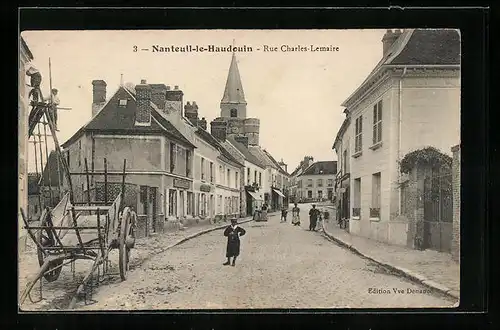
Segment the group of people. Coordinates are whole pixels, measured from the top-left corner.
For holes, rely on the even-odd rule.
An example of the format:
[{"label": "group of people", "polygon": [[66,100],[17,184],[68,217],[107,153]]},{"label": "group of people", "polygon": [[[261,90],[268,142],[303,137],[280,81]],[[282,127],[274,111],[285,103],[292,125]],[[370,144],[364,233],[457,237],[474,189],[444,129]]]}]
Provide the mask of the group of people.
[{"label": "group of people", "polygon": [[[38,103],[41,96],[41,87],[42,77],[40,72],[32,66],[25,72],[30,78],[30,84],[31,90],[28,97],[36,104]],[[43,99],[44,102],[50,103],[49,112],[50,117],[54,124],[55,129],[58,130],[57,125],[57,120],[58,118],[57,113],[57,109],[60,103],[58,95],[58,90],[52,87],[50,96]],[[30,113],[30,117],[33,117],[34,113]]]},{"label": "group of people", "polygon": [[[328,219],[329,215],[327,211],[322,212],[318,209],[317,209],[315,204],[313,204],[309,212],[309,221],[310,219],[309,228],[310,231],[316,231],[321,229],[322,223],[323,218]],[[295,226],[300,226],[300,209],[297,203],[294,203],[294,207],[292,209],[292,224]],[[287,216],[288,210],[285,206],[282,210],[281,218],[280,222],[287,222]]]},{"label": "group of people", "polygon": [[[226,255],[227,261],[222,264],[228,267],[228,265],[235,266],[236,260],[240,253],[240,237],[246,235],[246,230],[238,226],[237,219],[233,218],[230,225],[224,230],[224,236],[227,237]],[[328,219],[329,215],[327,211],[321,212],[314,203],[309,212],[310,221],[309,226],[310,231],[322,230],[322,219]],[[297,203],[294,203],[294,207],[292,209],[292,224],[295,226],[300,226],[300,209]],[[284,207],[282,210],[280,222],[287,222],[287,217],[288,209]],[[267,204],[261,208],[267,210]]]}]

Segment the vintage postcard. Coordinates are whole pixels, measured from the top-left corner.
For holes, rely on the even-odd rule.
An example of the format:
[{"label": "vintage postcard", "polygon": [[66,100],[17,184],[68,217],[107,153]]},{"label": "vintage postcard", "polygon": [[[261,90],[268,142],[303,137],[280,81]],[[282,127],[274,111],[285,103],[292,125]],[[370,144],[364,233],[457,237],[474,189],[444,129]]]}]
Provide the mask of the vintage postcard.
[{"label": "vintage postcard", "polygon": [[88,310],[297,309],[457,307],[460,300],[460,99],[461,39],[459,29],[400,29],[386,30],[160,30],[22,31],[19,40],[19,240],[18,304],[21,311]]}]

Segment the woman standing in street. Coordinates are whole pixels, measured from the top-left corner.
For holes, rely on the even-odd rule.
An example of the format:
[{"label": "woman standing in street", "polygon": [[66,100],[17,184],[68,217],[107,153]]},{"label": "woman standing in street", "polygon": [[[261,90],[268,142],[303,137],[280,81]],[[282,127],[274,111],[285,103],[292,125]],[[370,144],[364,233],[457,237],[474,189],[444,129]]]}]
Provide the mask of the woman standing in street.
[{"label": "woman standing in street", "polygon": [[300,226],[300,208],[299,208],[297,203],[294,203],[294,206],[292,210],[292,224],[295,226]]},{"label": "woman standing in street", "polygon": [[[228,237],[226,252],[227,261],[222,265],[230,265],[235,266],[235,262],[240,253],[240,237],[246,234],[245,230],[237,225],[237,219],[233,218],[230,225],[226,228],[224,232],[224,236]],[[232,263],[231,262],[231,257],[233,258]]]}]

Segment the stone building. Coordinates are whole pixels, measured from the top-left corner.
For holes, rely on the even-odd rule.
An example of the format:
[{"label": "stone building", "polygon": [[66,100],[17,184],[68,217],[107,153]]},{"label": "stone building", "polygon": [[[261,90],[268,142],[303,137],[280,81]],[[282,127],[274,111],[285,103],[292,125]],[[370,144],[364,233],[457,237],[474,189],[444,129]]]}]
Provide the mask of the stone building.
[{"label": "stone building", "polygon": [[314,159],[313,157],[309,156],[305,156],[303,160],[301,160],[299,164],[295,169],[290,175],[290,197],[292,202],[300,202],[300,200],[298,194],[298,187],[297,183],[298,181],[297,179],[299,175],[313,163]]},{"label": "stone building", "polygon": [[337,170],[337,161],[319,161],[312,164],[297,176],[297,196],[301,202],[323,201],[327,200],[332,201],[333,197],[335,182],[335,177]]},{"label": "stone building", "polygon": [[[460,36],[457,30],[408,29],[403,31],[387,31],[382,41],[383,45],[382,59],[364,81],[342,105],[345,107],[346,123],[338,134],[335,148],[339,160],[343,180],[349,180],[350,206],[349,230],[353,233],[385,242],[402,245],[409,244],[411,232],[408,219],[402,209],[405,203],[402,188],[407,178],[401,173],[399,163],[408,153],[430,145],[448,155],[451,146],[460,141]],[[432,233],[428,229],[423,240],[433,241]],[[348,171],[343,170],[344,164],[348,165]]]},{"label": "stone building", "polygon": [[21,207],[27,213],[28,205],[28,118],[30,110],[29,99],[28,95],[29,91],[26,73],[29,64],[34,58],[29,48],[24,39],[20,36],[20,43],[18,75],[19,90],[18,105],[18,203],[17,207],[18,221],[18,250],[21,252],[25,250],[26,244],[26,232],[23,228],[23,222],[20,211]]},{"label": "stone building", "polygon": [[[153,231],[160,231],[176,222],[187,207],[187,193],[193,189],[193,156],[195,147],[167,118],[165,114],[182,111],[182,92],[177,87],[170,91],[165,85],[150,85],[144,80],[134,88],[119,86],[106,103],[106,85],[102,80],[93,82],[93,118],[62,145],[71,172],[85,172],[85,158],[89,171],[103,173],[105,158],[108,172],[108,202],[114,200],[121,187],[121,173],[126,159],[126,173],[125,204],[134,208],[138,215],[138,236],[144,236]],[[94,199],[102,201],[104,189],[103,175],[93,177],[88,187],[84,176],[72,176],[72,182],[75,196],[84,202],[89,188]]]}]

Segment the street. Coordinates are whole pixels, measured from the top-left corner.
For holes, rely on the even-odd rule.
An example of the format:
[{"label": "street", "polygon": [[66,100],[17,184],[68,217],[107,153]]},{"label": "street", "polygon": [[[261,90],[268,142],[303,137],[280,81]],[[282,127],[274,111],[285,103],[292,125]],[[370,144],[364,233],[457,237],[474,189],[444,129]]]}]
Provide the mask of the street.
[{"label": "street", "polygon": [[426,288],[390,274],[382,268],[325,239],[320,233],[307,231],[309,205],[301,205],[301,227],[291,226],[291,211],[287,223],[280,223],[279,216],[271,216],[268,222],[252,222],[241,225],[248,231],[242,239],[241,252],[235,267],[221,265],[225,260],[226,239],[220,230],[199,236],[167,251],[156,255],[129,273],[128,279],[123,282],[116,281],[99,287],[93,297],[96,303],[87,305],[81,304],[77,307],[82,310],[111,309],[133,310],[142,309],[216,309],[239,308],[322,308],[451,307],[453,302],[435,293],[425,292]]}]

